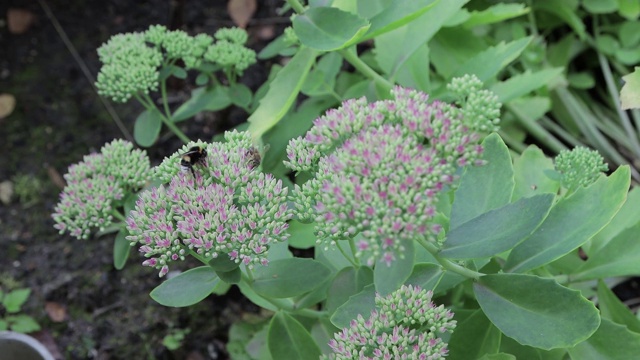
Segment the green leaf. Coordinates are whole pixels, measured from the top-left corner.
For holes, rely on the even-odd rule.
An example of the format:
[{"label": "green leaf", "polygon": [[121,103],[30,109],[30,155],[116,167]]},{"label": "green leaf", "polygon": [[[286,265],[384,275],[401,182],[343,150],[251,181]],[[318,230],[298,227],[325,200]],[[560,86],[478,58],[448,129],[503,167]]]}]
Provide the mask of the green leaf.
[{"label": "green leaf", "polygon": [[588,72],[577,72],[575,73],[571,73],[567,75],[567,80],[570,86],[574,88],[581,89],[590,89],[594,87],[596,83],[596,81],[593,74]]},{"label": "green leaf", "polygon": [[364,289],[359,293],[350,297],[348,301],[346,302],[336,310],[330,320],[337,328],[345,328],[349,326],[351,320],[356,319],[358,315],[362,315],[365,319],[369,318],[371,312],[375,307],[375,297],[376,291],[374,285],[372,284],[364,287]]},{"label": "green leaf", "polygon": [[514,175],[508,148],[496,133],[490,135],[483,141],[484,153],[483,159],[487,160],[488,164],[481,166],[470,166],[466,168],[461,178],[459,187],[456,191],[451,214],[450,228],[455,228],[472,219],[488,211],[504,206],[510,202],[514,185]]},{"label": "green leaf", "polygon": [[474,26],[497,23],[529,13],[530,10],[522,4],[504,4],[500,3],[489,7],[481,11],[471,11],[470,16],[462,25],[467,28],[476,27]]},{"label": "green leaf", "polygon": [[609,243],[599,250],[590,255],[587,261],[571,275],[572,280],[580,281],[619,276],[632,276],[640,273],[640,241],[638,241],[638,234],[640,231],[640,222],[634,226],[625,230],[612,239]]},{"label": "green leaf", "polygon": [[179,122],[190,118],[203,111],[217,111],[226,108],[232,104],[232,101],[228,93],[227,89],[221,86],[218,86],[210,88],[202,87],[194,89],[189,100],[184,103],[173,113],[172,118],[174,122]]},{"label": "green leaf", "polygon": [[170,74],[175,77],[181,79],[186,79],[188,75],[186,70],[183,68],[178,66],[172,65],[169,70],[170,70]]},{"label": "green leaf", "polygon": [[507,80],[494,84],[490,90],[496,94],[500,102],[505,103],[529,93],[532,91],[547,85],[551,81],[557,81],[558,77],[562,74],[564,68],[551,68],[533,72],[527,70],[525,73],[516,75],[511,77]]},{"label": "green leaf", "polygon": [[250,89],[245,85],[241,83],[236,83],[229,86],[228,92],[228,96],[233,104],[246,110],[248,109],[250,104],[251,104],[253,95]]},{"label": "green leaf", "polygon": [[229,271],[216,271],[216,275],[223,281],[228,284],[238,284],[241,280],[242,272],[239,267],[233,270]]},{"label": "green leaf", "polygon": [[195,84],[198,86],[204,86],[209,83],[209,79],[208,75],[204,73],[200,73],[196,78],[195,80]]},{"label": "green leaf", "polygon": [[530,145],[514,162],[514,171],[515,185],[512,200],[516,200],[522,198],[544,193],[549,193],[556,194],[560,186],[559,182],[551,179],[544,174],[544,170],[554,170],[553,161],[545,156],[543,152],[535,145]]},{"label": "green leaf", "polygon": [[507,43],[502,42],[489,48],[469,59],[453,72],[453,77],[460,76],[467,74],[475,74],[481,81],[486,82],[492,79],[496,74],[519,56],[526,48],[530,43],[533,37],[527,37]]},{"label": "green leaf", "polygon": [[640,333],[640,321],[631,311],[627,305],[623,304],[620,300],[607,286],[604,281],[598,280],[597,292],[598,306],[600,310],[602,319],[608,319],[615,323],[626,326],[632,331],[636,333]]},{"label": "green leaf", "polygon": [[[410,78],[423,77],[428,76],[429,71],[424,71],[425,61],[428,57],[420,56],[414,61],[410,61],[413,55],[422,55],[422,51],[429,52],[426,44],[441,28],[447,20],[457,13],[468,0],[448,0],[446,1],[439,1],[425,13],[408,24],[386,33],[375,37],[375,58],[378,65],[391,79],[398,78],[400,84],[408,87],[407,81],[401,81],[404,72],[410,72]],[[410,62],[420,63],[419,70],[411,71],[408,67]]]},{"label": "green leaf", "polygon": [[311,333],[315,341],[319,346],[323,354],[329,354],[333,352],[328,344],[330,340],[334,338],[334,333],[338,331],[338,330],[326,317],[322,317],[312,326]]},{"label": "green leaf", "polygon": [[384,261],[383,256],[377,260],[374,269],[374,283],[377,292],[384,296],[389,294],[396,290],[408,279],[412,272],[414,264],[414,241],[404,242],[404,249],[400,254],[394,253],[395,258],[388,264]]},{"label": "green leaf", "polygon": [[301,295],[316,288],[326,281],[331,273],[330,269],[318,261],[307,258],[290,258],[270,262],[268,266],[259,267],[254,272],[254,276],[253,289],[259,294],[266,297],[281,298],[286,298]]},{"label": "green leaf", "polygon": [[337,308],[343,304],[352,296],[362,291],[364,287],[373,283],[373,271],[368,267],[360,267],[357,269],[351,267],[342,269],[335,277],[327,293],[327,299],[325,307],[326,311],[330,314],[334,312]]},{"label": "green leaf", "polygon": [[501,337],[501,332],[494,326],[479,308],[469,317],[458,323],[451,336],[448,347],[450,352],[446,360],[457,360],[476,359],[485,354],[494,354],[499,350]]},{"label": "green leaf", "polygon": [[7,317],[7,319],[9,324],[9,328],[13,331],[21,333],[29,333],[37,331],[41,329],[40,325],[30,316],[22,314],[18,315]]},{"label": "green leaf", "polygon": [[287,42],[285,34],[279,36],[275,39],[270,42],[257,54],[257,58],[261,60],[265,60],[274,57],[278,55],[284,55],[283,52],[287,52],[294,49],[291,44]]},{"label": "green leaf", "polygon": [[627,198],[620,210],[610,222],[599,232],[591,239],[590,246],[585,247],[586,254],[590,256],[606,245],[612,239],[626,229],[635,225],[640,222],[640,187],[635,187],[627,194]]},{"label": "green leaf", "polygon": [[232,260],[229,256],[223,255],[224,256],[219,256],[210,260],[208,263],[209,266],[216,271],[226,272],[235,270],[233,269],[239,268],[239,264]]},{"label": "green leaf", "polygon": [[300,296],[293,299],[294,304],[293,308],[298,309],[311,307],[317,304],[322,301],[326,301],[328,291],[331,284],[331,278],[328,278],[325,282],[312,291],[304,294]]},{"label": "green leaf", "polygon": [[270,302],[260,295],[255,292],[252,287],[245,282],[241,282],[238,284],[236,284],[240,290],[242,294],[246,297],[252,302],[257,305],[268,310],[274,311],[274,312],[278,310],[278,308]]},{"label": "green leaf", "polygon": [[316,237],[314,231],[315,226],[313,223],[305,224],[295,220],[289,221],[289,226],[288,231],[290,235],[288,241],[290,246],[301,249],[307,249],[313,247],[316,243]]},{"label": "green leaf", "polygon": [[495,353],[493,354],[486,354],[479,358],[477,359],[480,360],[515,360],[517,359],[514,355],[505,353]]},{"label": "green leaf", "polygon": [[126,238],[128,232],[125,228],[121,228],[116,237],[114,241],[113,254],[113,260],[115,269],[120,270],[124,267],[131,251],[131,247],[130,243]]},{"label": "green leaf", "polygon": [[389,6],[374,16],[371,20],[371,25],[363,40],[374,38],[382,34],[400,27],[409,23],[423,14],[431,8],[438,0],[397,0],[392,2]]},{"label": "green leaf", "polygon": [[309,9],[302,14],[295,16],[292,22],[293,28],[301,43],[311,48],[321,51],[335,51],[353,45],[359,41],[370,26],[367,20],[355,14],[332,7],[319,7]]},{"label": "green leaf", "polygon": [[520,344],[514,340],[506,336],[502,336],[500,350],[501,352],[515,355],[516,359],[537,360],[565,360],[566,351],[563,349],[557,349],[548,351]]},{"label": "green leaf", "polygon": [[630,20],[637,20],[640,15],[640,3],[636,0],[618,0],[619,14],[626,18]]},{"label": "green leaf", "polygon": [[534,10],[539,9],[550,13],[556,16],[562,20],[573,29],[575,33],[577,33],[580,39],[584,40],[586,36],[585,26],[583,21],[580,17],[577,9],[578,1],[573,1],[541,0],[537,0],[531,4]]},{"label": "green leaf", "polygon": [[599,14],[610,13],[614,12],[618,10],[618,5],[617,0],[582,0],[582,6],[588,11],[593,14]]},{"label": "green leaf", "polygon": [[269,86],[268,93],[260,100],[260,104],[253,114],[247,119],[250,124],[248,129],[252,134],[254,138],[259,138],[266,132],[279,122],[288,111],[296,99],[303,83],[318,54],[315,50],[303,47],[278,73]]},{"label": "green leaf", "polygon": [[201,266],[187,271],[167,280],[151,291],[150,296],[161,305],[173,307],[184,307],[196,304],[211,294],[220,281],[214,270],[208,266]]},{"label": "green leaf", "polygon": [[[316,259],[336,272],[346,267],[351,267],[352,265],[346,257],[354,258],[347,241],[338,241],[335,246],[329,246],[326,244],[316,244],[315,249]],[[340,249],[336,248],[340,246]]]},{"label": "green leaf", "polygon": [[620,92],[621,106],[622,110],[626,110],[634,108],[640,108],[640,67],[636,67],[633,73],[623,76],[622,78],[625,82]]},{"label": "green leaf", "polygon": [[267,338],[269,350],[273,359],[298,359],[302,360],[311,359],[316,360],[320,357],[321,353],[319,348],[305,327],[300,324],[295,318],[279,310],[272,319],[269,325]]},{"label": "green leaf", "polygon": [[143,147],[148,147],[154,144],[157,139],[161,129],[162,125],[161,115],[157,109],[145,110],[136,118],[134,125],[134,138],[137,144]]},{"label": "green leaf", "polygon": [[323,56],[317,63],[313,70],[309,74],[301,90],[305,95],[312,96],[331,95],[335,94],[335,89],[336,77],[338,74],[342,65],[343,59],[337,52],[332,52]]},{"label": "green leaf", "polygon": [[524,272],[556,260],[580,246],[605,226],[619,210],[625,200],[630,181],[630,171],[628,166],[621,166],[612,174],[608,177],[603,177],[588,188],[581,188],[569,197],[558,202],[553,208],[545,220],[531,236],[512,251],[505,265],[505,271],[514,272]]},{"label": "green leaf", "polygon": [[609,320],[603,319],[598,331],[586,341],[572,348],[567,350],[572,359],[617,360],[622,360],[635,359],[640,353],[640,334],[632,332],[624,326],[618,325],[613,323]]},{"label": "green leaf", "polygon": [[433,38],[429,43],[430,55],[430,60],[438,74],[447,79],[451,78],[454,72],[470,59],[479,53],[486,50],[488,46],[484,37],[477,37],[471,30],[460,27],[455,27],[451,28],[443,27]]},{"label": "green leaf", "polygon": [[540,278],[532,275],[516,274],[494,274],[481,277],[473,286],[478,303],[486,315],[496,327],[506,335],[523,344],[548,350],[553,348],[572,347],[590,337],[596,330],[601,322],[598,311],[590,301],[581,296],[579,291],[571,290],[560,285],[553,280]]},{"label": "green leaf", "polygon": [[441,266],[436,264],[430,263],[417,263],[414,267],[412,273],[404,284],[418,286],[423,289],[431,290],[435,290],[436,286],[438,285],[444,274]]},{"label": "green leaf", "polygon": [[470,259],[488,257],[507,251],[524,240],[540,225],[549,212],[555,196],[551,194],[542,194],[527,198],[523,198],[518,201],[487,212],[453,229],[449,232],[441,250],[440,255],[446,258],[459,259]]},{"label": "green leaf", "polygon": [[21,289],[16,289],[5,294],[4,298],[2,300],[2,304],[5,308],[8,313],[15,313],[19,312],[22,306],[28,298],[31,292],[30,288],[25,288]]}]

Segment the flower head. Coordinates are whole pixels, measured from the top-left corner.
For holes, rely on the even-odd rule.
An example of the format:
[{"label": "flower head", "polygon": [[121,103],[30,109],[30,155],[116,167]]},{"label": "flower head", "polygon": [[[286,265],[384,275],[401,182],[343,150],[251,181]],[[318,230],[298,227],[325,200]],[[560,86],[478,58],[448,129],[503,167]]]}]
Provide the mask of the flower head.
[{"label": "flower head", "polygon": [[360,313],[355,320],[351,321],[350,326],[335,334],[329,345],[334,353],[329,356],[323,356],[324,359],[350,360],[355,359],[443,359],[448,353],[447,345],[438,335],[453,331],[456,325],[456,321],[452,319],[454,314],[442,305],[436,307],[432,300],[432,291],[426,291],[416,287],[403,285],[400,289],[385,297],[377,294],[375,300],[376,307],[366,320]]},{"label": "flower head", "polygon": [[183,259],[187,251],[191,250],[205,258],[215,258],[223,254],[236,262],[252,268],[255,264],[266,265],[269,247],[275,242],[286,240],[287,221],[292,217],[287,208],[287,188],[282,186],[282,182],[253,168],[249,162],[247,150],[251,145],[250,134],[233,131],[225,134],[226,142],[207,145],[201,142],[193,143],[206,148],[207,156],[203,165],[197,169],[195,178],[190,172],[180,172],[179,153],[165,160],[156,171],[163,179],[170,178],[169,186],[146,191],[142,193],[126,224],[130,234],[127,238],[133,245],[140,244],[140,250],[148,259],[142,264],[160,269],[160,276],[166,274],[170,262]]},{"label": "flower head", "polygon": [[67,174],[63,175],[68,184],[61,194],[52,216],[56,223],[54,227],[62,233],[68,232],[73,236],[80,239],[87,239],[94,228],[102,229],[111,224],[114,203],[123,199],[124,191],[134,190],[140,188],[146,183],[150,165],[145,152],[140,150],[134,150],[131,143],[121,140],[115,140],[101,148],[101,153],[85,156],[82,162],[70,166]]},{"label": "flower head", "polygon": [[[294,190],[294,201],[297,216],[302,220],[316,221],[316,232],[320,240],[332,243],[339,240],[357,238],[357,256],[365,258],[369,264],[382,257],[388,263],[401,256],[406,242],[421,236],[434,240],[440,226],[429,222],[436,214],[435,206],[438,192],[454,181],[458,167],[481,163],[480,157],[482,150],[479,143],[482,131],[495,130],[495,119],[488,120],[493,111],[486,111],[483,116],[469,116],[479,112],[437,101],[429,103],[427,94],[398,87],[392,90],[393,99],[368,104],[365,98],[345,101],[342,107],[328,111],[325,115],[315,120],[314,125],[303,138],[292,139],[287,150],[289,160],[284,164],[298,172],[311,172],[316,176]],[[495,108],[490,98],[488,108]]]},{"label": "flower head", "polygon": [[563,150],[555,157],[555,168],[561,175],[561,184],[571,192],[575,191],[578,187],[586,187],[594,183],[602,173],[608,170],[608,166],[604,161],[603,157],[595,150],[591,150],[585,147],[578,146],[571,150]]},{"label": "flower head", "polygon": [[245,45],[248,39],[248,35],[246,31],[240,28],[236,27],[230,28],[222,28],[217,30],[214,36],[217,40],[225,40],[237,44],[241,45]]},{"label": "flower head", "polygon": [[126,33],[112,36],[109,41],[101,46],[98,50],[99,57],[103,64],[97,77],[96,86],[100,94],[111,98],[117,102],[126,102],[130,97],[141,93],[146,94],[157,89],[159,78],[158,68],[162,62],[162,53],[157,49],[146,46],[144,34],[140,33]]}]

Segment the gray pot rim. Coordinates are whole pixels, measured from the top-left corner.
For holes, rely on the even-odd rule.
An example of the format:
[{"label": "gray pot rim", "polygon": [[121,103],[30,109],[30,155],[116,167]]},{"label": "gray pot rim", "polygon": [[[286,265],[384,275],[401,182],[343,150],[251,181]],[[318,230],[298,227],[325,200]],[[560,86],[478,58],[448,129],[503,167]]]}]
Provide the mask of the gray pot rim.
[{"label": "gray pot rim", "polygon": [[2,352],[3,347],[3,343],[17,342],[25,345],[34,350],[37,354],[41,356],[42,360],[55,360],[55,359],[48,350],[47,348],[34,338],[28,335],[11,331],[0,331],[0,352]]}]

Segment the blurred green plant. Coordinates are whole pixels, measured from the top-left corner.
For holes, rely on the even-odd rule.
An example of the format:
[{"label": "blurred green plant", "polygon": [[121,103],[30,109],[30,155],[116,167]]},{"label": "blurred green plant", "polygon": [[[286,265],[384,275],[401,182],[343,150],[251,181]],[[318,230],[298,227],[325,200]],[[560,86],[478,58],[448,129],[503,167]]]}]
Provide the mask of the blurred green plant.
[{"label": "blurred green plant", "polygon": [[40,325],[31,316],[20,313],[24,304],[28,299],[31,293],[31,289],[25,288],[11,289],[5,290],[0,287],[0,331],[4,331],[8,330],[23,333],[27,333],[40,330]]},{"label": "blurred green plant", "polygon": [[192,331],[189,329],[180,329],[172,328],[167,335],[163,338],[162,343],[168,350],[174,351],[178,349],[182,346],[186,336]]},{"label": "blurred green plant", "polygon": [[39,200],[43,189],[41,181],[37,178],[31,175],[25,174],[17,174],[12,178],[13,184],[14,193],[18,198],[19,202],[25,206],[29,206]]}]

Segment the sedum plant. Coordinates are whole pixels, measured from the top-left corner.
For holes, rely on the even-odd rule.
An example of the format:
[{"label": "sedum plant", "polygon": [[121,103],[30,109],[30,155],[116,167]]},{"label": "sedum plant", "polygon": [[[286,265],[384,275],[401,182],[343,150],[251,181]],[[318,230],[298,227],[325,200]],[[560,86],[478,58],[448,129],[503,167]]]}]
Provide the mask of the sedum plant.
[{"label": "sedum plant", "polygon": [[[286,1],[296,13],[286,33],[257,55],[263,59],[280,54],[292,57],[283,67],[274,66],[268,83],[252,98],[235,80],[254,60],[241,30],[221,30],[213,36],[191,36],[156,25],[142,34],[125,34],[104,45],[99,54],[105,66],[98,88],[116,101],[135,97],[148,108],[138,121],[137,143],[147,146],[155,141],[163,121],[186,145],[152,170],[153,187],[143,190],[129,213],[120,240],[138,247],[146,264],[168,279],[151,292],[152,298],[165,306],[188,306],[236,285],[249,300],[274,314],[259,324],[237,323],[230,333],[229,350],[233,358],[309,359],[430,358],[539,358],[544,359],[633,358],[640,350],[640,322],[609,290],[616,278],[638,275],[638,191],[628,192],[634,169],[622,165],[608,175],[602,156],[581,146],[569,151],[566,144],[581,145],[574,131],[566,132],[543,116],[548,109],[584,110],[566,91],[555,90],[561,106],[551,103],[550,91],[571,57],[560,51],[575,39],[560,40],[547,67],[534,19],[542,11],[553,17],[540,25],[553,29],[559,18],[576,27],[581,40],[586,35],[571,11],[579,5],[594,13],[601,10],[593,1],[573,4],[494,4],[460,1],[377,2],[374,7],[355,6],[342,1]],[[250,111],[247,132],[228,132],[222,142],[189,141],[174,124],[205,110],[217,110],[233,103]],[[165,81],[169,75],[184,79],[191,68],[199,73],[191,99],[174,110],[167,105]],[[559,156],[552,162],[538,147],[525,145],[523,129]],[[515,22],[503,28],[491,27],[533,11],[532,24]],[[148,93],[160,90],[163,110],[157,110]],[[77,227],[100,228],[100,222],[83,225],[84,218],[72,212],[68,219],[79,219]],[[605,145],[603,155],[619,164],[620,156]],[[202,265],[179,272],[190,256]],[[222,71],[229,86],[222,85],[212,73]],[[504,122],[499,130],[500,102],[505,103]],[[586,125],[586,138],[598,139],[598,133]],[[615,125],[607,133],[611,139],[621,130]],[[619,35],[632,43],[628,30]],[[344,71],[344,60],[356,70]],[[262,140],[272,146],[265,155]],[[567,76],[575,86],[581,78]],[[301,250],[311,257],[296,257]]]},{"label": "sedum plant", "polygon": [[[143,32],[117,34],[113,36],[97,50],[102,66],[98,74],[96,84],[99,94],[118,102],[124,103],[133,98],[142,104],[146,110],[138,116],[134,129],[134,137],[139,145],[148,147],[156,141],[163,124],[186,144],[190,140],[175,123],[187,119],[204,110],[219,110],[233,104],[247,108],[251,100],[251,93],[246,86],[238,83],[237,79],[248,67],[256,62],[255,52],[245,46],[248,38],[245,30],[237,28],[222,28],[213,35],[201,34],[192,37],[182,30],[169,30],[161,25],[153,25]],[[175,109],[171,108],[167,95],[167,80],[171,76],[181,79],[187,79],[189,69],[198,72],[196,83],[201,86],[193,90],[191,99]],[[160,91],[160,109],[156,105],[151,93]],[[223,85],[216,75],[219,70],[224,74],[228,85]]]}]

